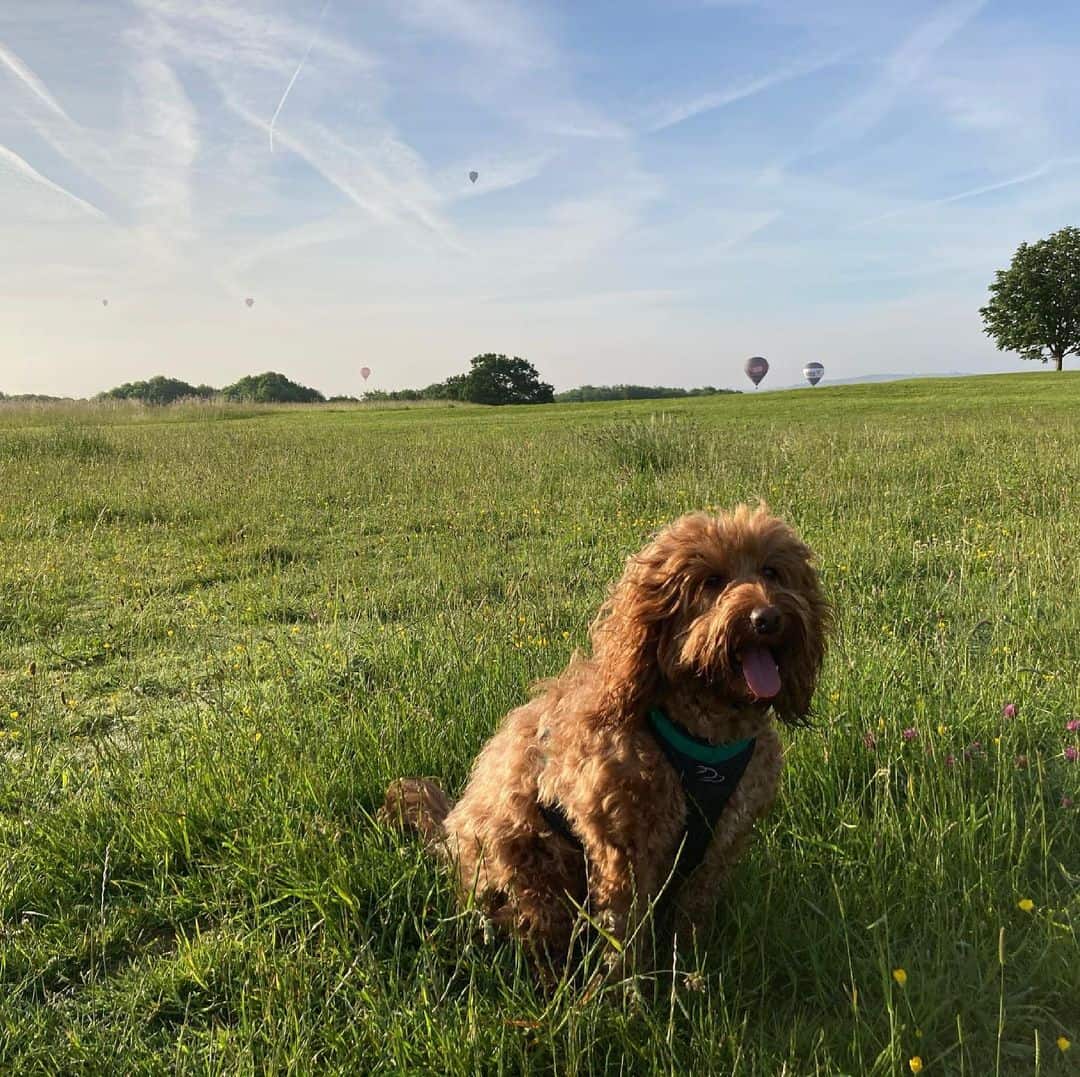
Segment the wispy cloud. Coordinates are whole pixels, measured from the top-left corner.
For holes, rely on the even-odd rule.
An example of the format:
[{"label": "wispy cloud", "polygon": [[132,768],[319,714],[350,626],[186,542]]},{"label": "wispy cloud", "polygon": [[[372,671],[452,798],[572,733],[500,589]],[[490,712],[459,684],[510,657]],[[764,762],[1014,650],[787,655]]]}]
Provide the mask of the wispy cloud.
[{"label": "wispy cloud", "polygon": [[0,162],[19,175],[36,184],[61,196],[94,217],[104,220],[106,215],[98,208],[47,177],[38,171],[18,154],[6,146],[0,145]]},{"label": "wispy cloud", "polygon": [[[143,28],[148,37],[182,50],[203,63],[229,67],[238,72],[253,70],[272,73],[276,76],[290,69],[298,51],[297,42],[306,40],[310,27],[281,13],[277,6],[269,10],[259,3],[237,3],[232,0],[134,0],[135,6],[149,20]],[[315,48],[321,55],[364,71],[375,62],[371,55],[350,41],[320,30],[315,37]]]},{"label": "wispy cloud", "polygon": [[71,122],[68,115],[40,78],[13,52],[0,43],[0,64],[6,67],[19,81],[28,90],[54,113],[66,121]]},{"label": "wispy cloud", "polygon": [[974,199],[991,193],[1034,182],[1047,176],[1061,165],[1076,162],[1076,158],[1058,160],[1048,160],[1034,170],[999,181],[964,190],[948,196],[924,201],[902,207],[856,222],[852,228],[862,228],[928,209]]},{"label": "wispy cloud", "polygon": [[506,117],[521,130],[558,139],[613,140],[631,137],[629,127],[606,114],[575,87],[571,61],[538,12],[545,8],[515,0],[383,0],[393,19],[408,30],[418,31],[438,50],[440,61],[456,71],[453,81],[465,96],[493,114]]},{"label": "wispy cloud", "polygon": [[[384,130],[378,138],[358,148],[348,144],[323,125],[309,122],[303,138],[290,133],[278,132],[277,140],[309,165],[343,196],[378,222],[398,225],[419,224],[427,232],[438,237],[453,249],[463,249],[436,211],[439,199],[424,177],[422,164],[413,150]],[[227,92],[225,102],[241,119],[267,134],[270,126]]]},{"label": "wispy cloud", "polygon": [[438,36],[458,42],[476,50],[497,56],[501,64],[521,69],[547,68],[557,63],[558,51],[538,20],[522,5],[509,0],[390,0],[395,15],[404,21]]},{"label": "wispy cloud", "polygon": [[878,75],[869,86],[827,119],[819,133],[819,138],[838,137],[848,139],[860,137],[875,127],[891,112],[901,95],[924,75],[937,53],[984,9],[989,0],[949,0],[913,29],[888,57]]},{"label": "wispy cloud", "polygon": [[[987,7],[988,0],[948,0],[906,33],[879,64],[873,64],[874,75],[861,90],[824,118],[808,136],[760,173],[759,182],[771,186],[783,181],[786,171],[794,164],[836,145],[856,142],[870,133],[891,113],[905,93],[917,86],[940,50]],[[791,10],[786,4],[781,7],[784,14],[801,20],[816,17],[817,7],[804,6]],[[826,16],[826,22],[835,33],[834,23]],[[867,53],[862,60],[864,65],[870,62]]]},{"label": "wispy cloud", "polygon": [[139,58],[132,71],[134,91],[130,104],[134,129],[140,141],[140,180],[133,207],[140,218],[141,226],[162,253],[192,238],[194,226],[194,210],[191,186],[191,170],[200,150],[197,114],[177,74],[162,55],[150,53]]},{"label": "wispy cloud", "polygon": [[786,66],[750,81],[722,91],[711,92],[683,102],[654,108],[645,122],[645,131],[654,132],[675,126],[695,116],[729,106],[753,97],[772,88],[815,73],[835,64],[847,54],[845,50],[819,59]]}]

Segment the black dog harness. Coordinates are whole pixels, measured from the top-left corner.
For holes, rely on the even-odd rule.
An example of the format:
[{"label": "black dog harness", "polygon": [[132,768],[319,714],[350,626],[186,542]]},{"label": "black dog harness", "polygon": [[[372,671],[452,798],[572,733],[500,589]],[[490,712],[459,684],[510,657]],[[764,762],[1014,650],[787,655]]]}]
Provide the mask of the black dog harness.
[{"label": "black dog harness", "polygon": [[[676,877],[685,878],[700,865],[711,839],[715,825],[742,777],[754,753],[755,739],[750,738],[717,746],[694,736],[673,722],[659,709],[653,708],[648,715],[649,726],[659,746],[679,777],[687,802],[687,818],[682,843],[682,853],[676,869]],[[574,832],[562,806],[556,803],[538,805],[543,816],[554,831],[581,848],[581,840]]]}]

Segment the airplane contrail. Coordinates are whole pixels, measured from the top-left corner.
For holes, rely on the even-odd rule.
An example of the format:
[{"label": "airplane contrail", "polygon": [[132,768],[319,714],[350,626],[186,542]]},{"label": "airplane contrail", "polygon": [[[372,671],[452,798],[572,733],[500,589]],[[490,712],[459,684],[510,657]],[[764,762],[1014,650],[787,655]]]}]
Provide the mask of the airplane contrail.
[{"label": "airplane contrail", "polygon": [[104,213],[90,203],[80,198],[34,169],[27,161],[6,146],[0,145],[0,163],[6,162],[17,172],[29,179],[67,198],[95,217],[103,220],[107,219]]},{"label": "airplane contrail", "polygon": [[70,123],[71,119],[49,91],[45,85],[20,58],[0,43],[0,64],[4,65],[36,96],[54,112]]},{"label": "airplane contrail", "polygon": [[876,224],[928,208],[950,204],[978,197],[983,195],[1034,181],[1050,173],[1059,165],[1068,161],[1050,159],[1033,171],[1000,181],[963,191],[952,195],[920,202],[905,206],[853,223],[850,227],[858,228]]},{"label": "airplane contrail", "polygon": [[314,31],[302,58],[288,83],[269,124],[269,138],[271,153],[274,149],[274,129],[276,121],[292,88],[307,60],[318,36],[324,18],[331,0],[324,0],[322,8]]}]

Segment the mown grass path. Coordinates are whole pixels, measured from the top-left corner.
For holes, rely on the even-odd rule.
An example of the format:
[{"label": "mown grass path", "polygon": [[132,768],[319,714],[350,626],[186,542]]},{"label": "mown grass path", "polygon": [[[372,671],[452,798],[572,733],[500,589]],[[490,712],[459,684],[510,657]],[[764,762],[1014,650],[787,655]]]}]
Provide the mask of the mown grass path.
[{"label": "mown grass path", "polygon": [[[1034,374],[692,400],[514,409],[0,409],[0,1071],[65,1073],[156,1072],[902,1074],[983,1074],[1075,1073],[1080,1059],[1080,733],[1068,727],[1080,714],[1080,374]],[[416,848],[380,832],[369,817],[390,778],[437,773],[458,789],[478,746],[536,678],[557,672],[572,652],[625,556],[679,512],[763,497],[816,547],[839,621],[811,730],[791,734],[782,797],[728,893],[706,957],[678,968],[656,1001],[618,992],[583,1005],[569,990],[550,998],[535,991],[512,946],[487,943]]]}]

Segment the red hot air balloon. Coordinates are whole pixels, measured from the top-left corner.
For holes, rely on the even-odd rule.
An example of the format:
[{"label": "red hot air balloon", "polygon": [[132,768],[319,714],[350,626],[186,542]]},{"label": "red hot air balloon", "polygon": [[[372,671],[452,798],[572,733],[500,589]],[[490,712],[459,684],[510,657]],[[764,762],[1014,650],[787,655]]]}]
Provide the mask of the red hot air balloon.
[{"label": "red hot air balloon", "polygon": [[747,360],[744,367],[745,373],[753,382],[756,388],[769,371],[769,365],[766,359],[760,356],[754,356]]},{"label": "red hot air balloon", "polygon": [[251,297],[247,297],[244,301],[247,307],[250,308],[254,305],[254,299]]},{"label": "red hot air balloon", "polygon": [[366,366],[360,368],[360,372],[363,379],[367,381],[371,373],[371,369]]},{"label": "red hot air balloon", "polygon": [[475,184],[478,178],[479,173],[474,170],[468,173],[468,177],[473,184]]}]

